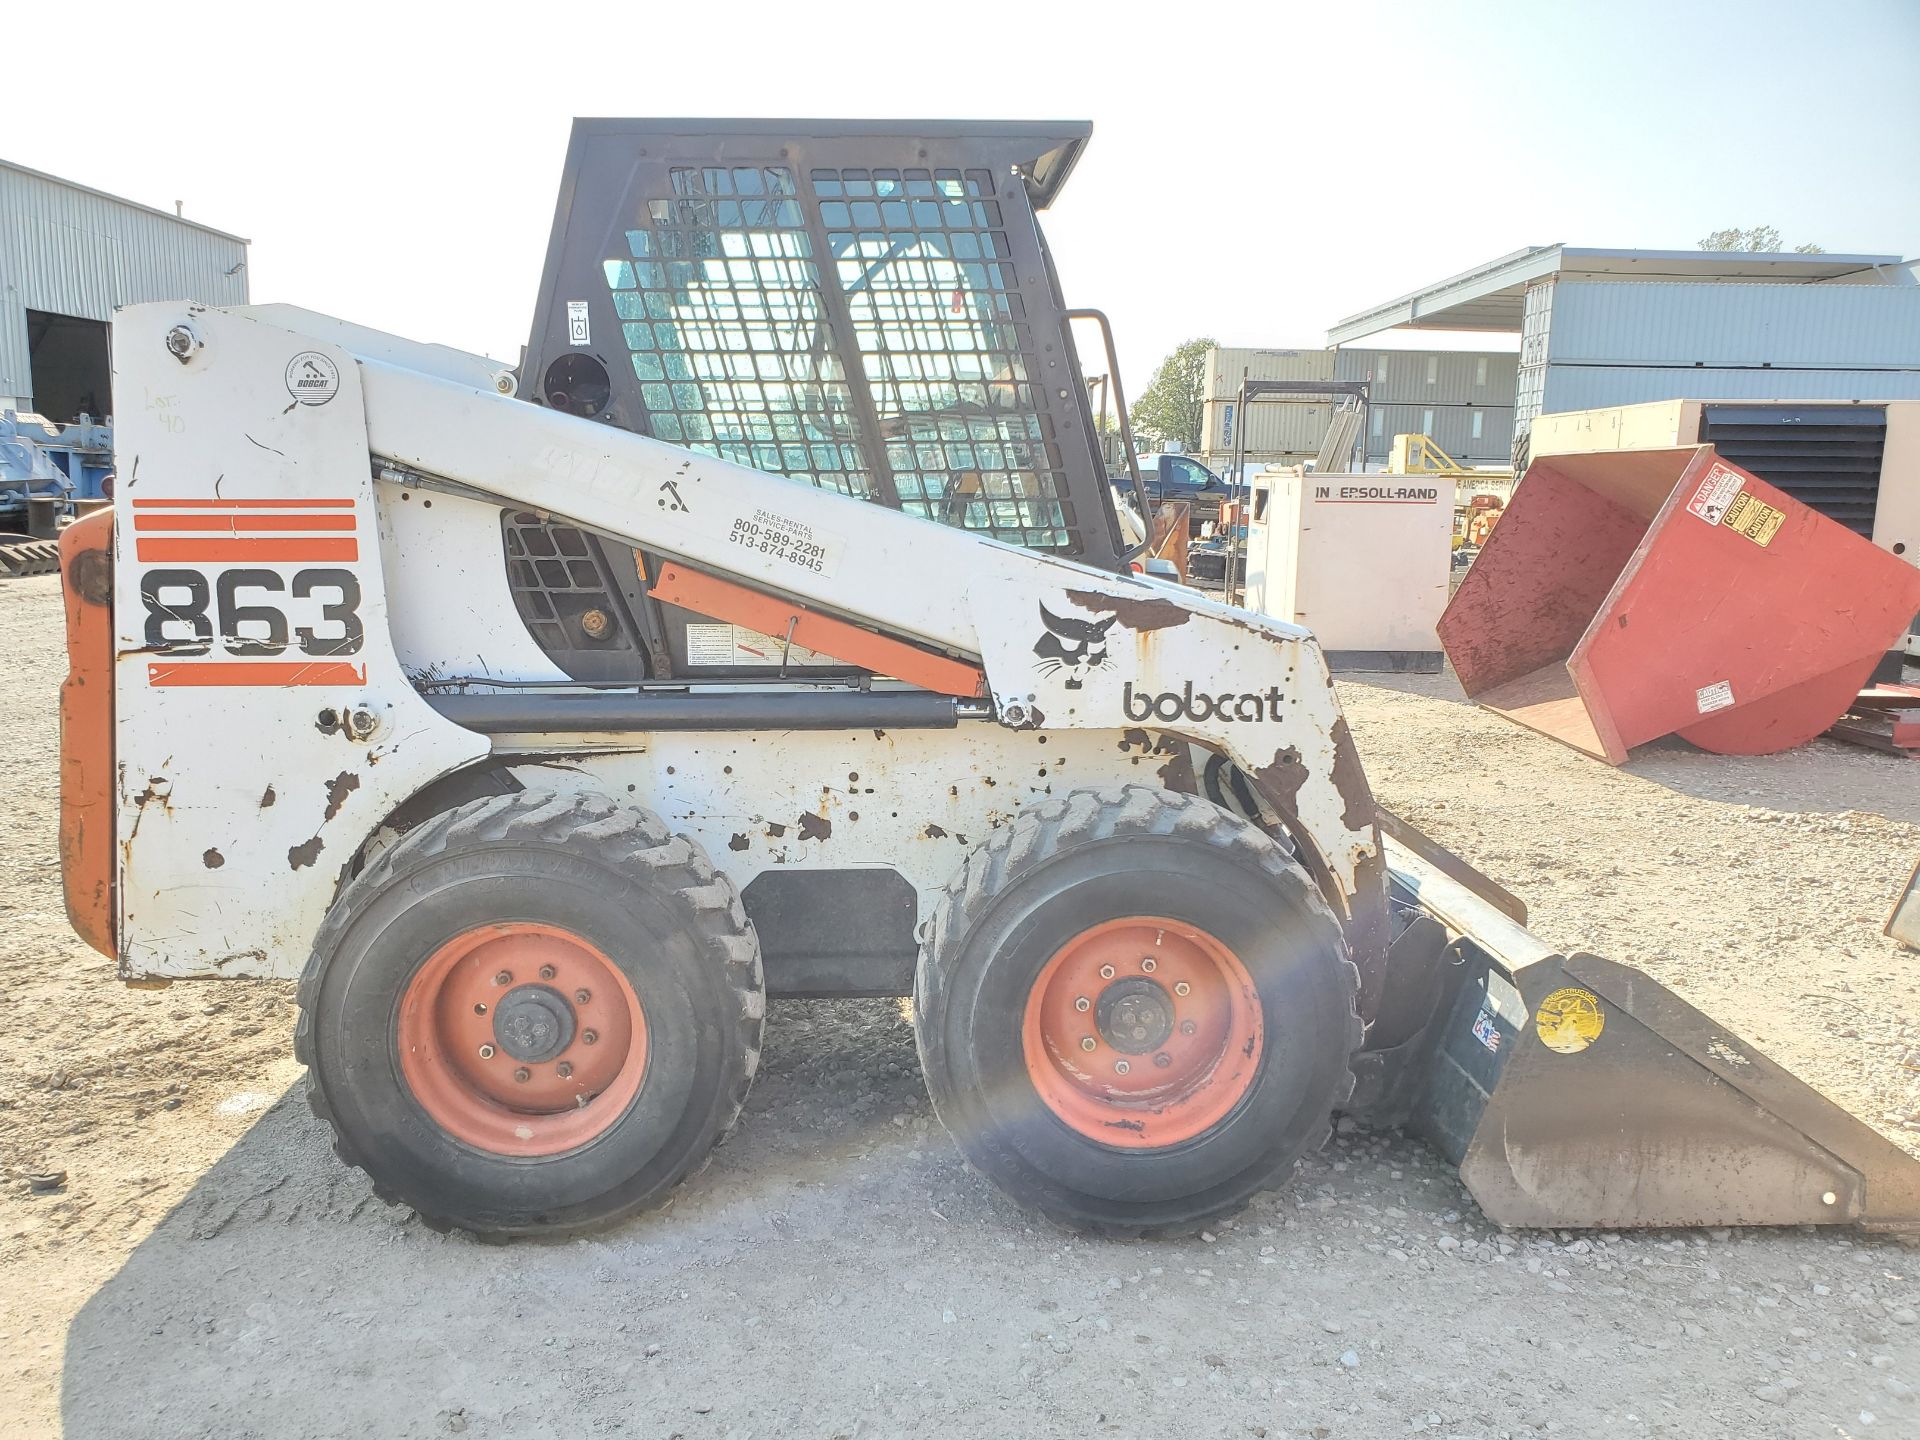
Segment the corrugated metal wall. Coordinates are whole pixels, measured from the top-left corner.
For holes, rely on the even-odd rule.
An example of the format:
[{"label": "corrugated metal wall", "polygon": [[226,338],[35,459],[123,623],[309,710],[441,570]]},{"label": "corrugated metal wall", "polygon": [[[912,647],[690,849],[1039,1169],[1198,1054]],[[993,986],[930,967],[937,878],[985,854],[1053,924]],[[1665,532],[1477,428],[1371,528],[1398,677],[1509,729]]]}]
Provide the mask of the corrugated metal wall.
[{"label": "corrugated metal wall", "polygon": [[0,162],[0,396],[24,401],[32,394],[25,311],[30,309],[95,320],[108,320],[116,306],[153,300],[189,299],[228,306],[248,303],[247,241]]},{"label": "corrugated metal wall", "polygon": [[1694,398],[1808,400],[1845,400],[1920,399],[1920,371],[1828,370],[1565,366],[1553,364],[1546,367],[1543,413],[1557,413],[1661,400]]},{"label": "corrugated metal wall", "polygon": [[1369,381],[1371,400],[1377,404],[1414,404],[1511,406],[1514,400],[1517,357],[1513,353],[1373,350],[1344,348],[1336,352],[1335,379]]},{"label": "corrugated metal wall", "polygon": [[1549,365],[1569,363],[1664,366],[1753,366],[1861,369],[1894,367],[1920,370],[1920,287],[1703,283],[1615,283],[1561,281],[1556,286],[1547,358]]}]

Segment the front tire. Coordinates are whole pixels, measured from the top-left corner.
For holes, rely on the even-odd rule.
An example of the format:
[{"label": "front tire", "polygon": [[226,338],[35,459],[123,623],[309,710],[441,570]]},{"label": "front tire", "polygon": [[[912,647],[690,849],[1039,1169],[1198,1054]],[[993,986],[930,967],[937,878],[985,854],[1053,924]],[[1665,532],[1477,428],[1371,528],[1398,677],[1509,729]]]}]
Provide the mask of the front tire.
[{"label": "front tire", "polygon": [[603,796],[523,792],[478,800],[421,822],[344,887],[321,929],[301,985],[296,1054],[308,1067],[309,1104],[334,1129],[337,1154],[368,1172],[380,1197],[411,1206],[430,1224],[494,1236],[570,1233],[598,1227],[654,1204],[702,1163],[738,1117],[759,1058],[765,1002],[758,942],[734,889],[691,840],[671,834],[654,815]]},{"label": "front tire", "polygon": [[1303,869],[1260,828],[1197,797],[1137,785],[1074,793],[1028,812],[974,850],[932,916],[916,979],[916,1034],[934,1107],[971,1162],[1016,1199],[1069,1228],[1124,1235],[1191,1232],[1289,1175],[1300,1153],[1326,1139],[1332,1110],[1352,1093],[1351,1057],[1361,1041],[1356,977],[1338,920]]}]

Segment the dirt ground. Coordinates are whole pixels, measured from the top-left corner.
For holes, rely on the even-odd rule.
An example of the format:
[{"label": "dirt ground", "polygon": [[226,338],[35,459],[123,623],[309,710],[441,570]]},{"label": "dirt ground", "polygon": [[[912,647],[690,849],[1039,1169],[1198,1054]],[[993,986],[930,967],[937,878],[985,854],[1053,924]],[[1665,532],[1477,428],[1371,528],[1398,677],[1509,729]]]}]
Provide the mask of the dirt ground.
[{"label": "dirt ground", "polygon": [[[1311,1436],[1920,1436],[1920,1251],[1853,1232],[1501,1233],[1485,1222],[1450,1171],[1410,1138],[1350,1131],[1234,1222],[1190,1243],[1087,1243],[1030,1220],[968,1169],[929,1114],[901,1007],[882,1002],[775,1006],[759,1080],[735,1138],[669,1208],[585,1243],[493,1247],[428,1231],[334,1161],[297,1091],[291,986],[231,981],[132,992],[66,929],[55,848],[58,584],[43,578],[0,585],[0,1088],[0,1434],[30,1436],[684,1436]],[[1643,966],[1913,1152],[1920,1153],[1920,958],[1879,935],[1891,898],[1920,852],[1920,765],[1823,741],[1785,757],[1734,760],[1662,743],[1616,772],[1478,712],[1437,679],[1342,686],[1362,752],[1381,797],[1522,894],[1546,938]],[[64,1187],[36,1194],[29,1175],[65,1170]]]}]

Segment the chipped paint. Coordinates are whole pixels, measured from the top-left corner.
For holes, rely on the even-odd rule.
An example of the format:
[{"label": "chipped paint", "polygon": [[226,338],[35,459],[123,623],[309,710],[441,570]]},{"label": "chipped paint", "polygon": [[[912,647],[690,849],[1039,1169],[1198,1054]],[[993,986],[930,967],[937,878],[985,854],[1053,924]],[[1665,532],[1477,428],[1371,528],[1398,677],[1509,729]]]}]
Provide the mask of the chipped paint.
[{"label": "chipped paint", "polygon": [[1153,594],[1137,598],[1111,595],[1103,592],[1068,589],[1065,596],[1075,605],[1094,613],[1112,615],[1124,626],[1137,632],[1150,632],[1186,624],[1193,618],[1194,612],[1170,598]]},{"label": "chipped paint", "polygon": [[290,869],[297,870],[314,865],[324,846],[321,836],[316,835],[307,841],[292,847],[287,852]]},{"label": "chipped paint", "polygon": [[217,869],[223,867],[225,863],[225,859],[222,853],[216,848],[208,848],[202,855],[203,866],[208,869]]},{"label": "chipped paint", "polygon": [[1331,730],[1334,752],[1331,776],[1333,785],[1343,801],[1342,820],[1349,830],[1365,830],[1374,823],[1375,805],[1369,783],[1346,721],[1343,716],[1336,720]]},{"label": "chipped paint", "polygon": [[826,840],[831,838],[833,831],[832,823],[825,817],[815,812],[804,812],[799,817],[797,823],[800,838],[804,840]]},{"label": "chipped paint", "polygon": [[327,803],[323,817],[323,823],[332,821],[336,817],[349,794],[359,789],[361,784],[360,776],[352,772],[342,771],[325,785]]}]

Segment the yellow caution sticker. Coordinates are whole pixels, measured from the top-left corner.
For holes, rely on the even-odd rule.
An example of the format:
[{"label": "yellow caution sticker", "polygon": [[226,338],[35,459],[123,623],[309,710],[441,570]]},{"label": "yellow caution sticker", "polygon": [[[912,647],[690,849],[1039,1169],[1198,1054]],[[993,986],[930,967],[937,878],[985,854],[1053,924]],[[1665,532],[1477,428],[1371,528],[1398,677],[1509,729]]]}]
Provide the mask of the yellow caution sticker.
[{"label": "yellow caution sticker", "polygon": [[1783,524],[1785,516],[1784,511],[1757,498],[1750,492],[1742,490],[1728,507],[1721,523],[1764,548],[1769,545]]},{"label": "yellow caution sticker", "polygon": [[1598,999],[1592,992],[1579,988],[1563,988],[1548,995],[1542,1002],[1535,1015],[1536,1029],[1543,1043],[1557,1053],[1572,1054],[1584,1051],[1604,1030],[1605,1018]]}]

